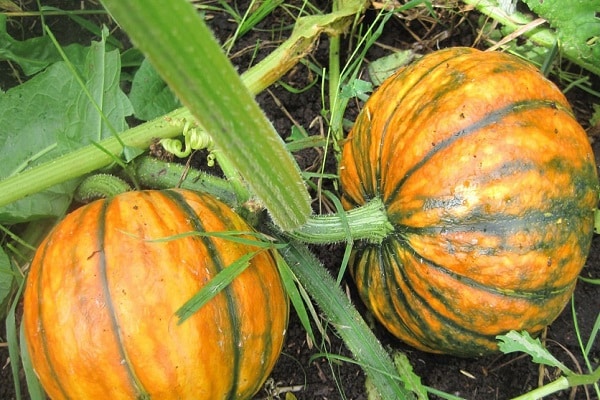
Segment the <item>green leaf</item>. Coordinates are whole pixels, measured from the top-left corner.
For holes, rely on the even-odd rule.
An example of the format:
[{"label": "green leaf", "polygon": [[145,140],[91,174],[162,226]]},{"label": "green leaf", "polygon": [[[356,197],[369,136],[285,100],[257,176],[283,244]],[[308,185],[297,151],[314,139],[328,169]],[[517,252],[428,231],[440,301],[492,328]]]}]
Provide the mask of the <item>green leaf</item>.
[{"label": "green leaf", "polygon": [[413,392],[419,400],[423,400],[428,398],[426,387],[422,385],[420,377],[414,372],[409,360],[405,354],[401,352],[395,352],[393,355],[393,360],[400,378],[404,385],[404,387]]},{"label": "green leaf", "polygon": [[[83,58],[70,60],[72,64],[62,61],[55,63],[23,84],[0,95],[0,146],[3,150],[3,167],[0,171],[0,178],[6,178],[21,171],[112,135],[127,128],[125,116],[132,114],[131,104],[119,86],[120,67],[118,51],[105,52],[104,41],[92,43]],[[54,186],[47,190],[0,208],[0,223],[12,223],[28,221],[53,216],[61,216],[69,205],[78,180],[73,180]],[[77,71],[83,83],[83,88],[72,70]],[[105,119],[100,115],[98,108],[104,113]]]},{"label": "green leaf", "polygon": [[134,109],[134,116],[139,119],[144,121],[148,121],[163,115],[181,106],[181,104],[175,95],[148,61],[144,60],[133,78],[132,85],[129,97]]},{"label": "green leaf", "polygon": [[[29,76],[39,72],[53,63],[61,60],[61,55],[54,46],[49,36],[44,36],[32,38],[22,41],[16,40],[7,33],[6,28],[6,15],[0,14],[0,60],[6,60],[15,62],[20,66],[25,74]],[[70,59],[82,59],[87,49],[79,44],[71,44],[63,49]]]},{"label": "green leaf", "polygon": [[564,50],[573,54],[591,64],[600,65],[600,18],[596,15],[600,9],[600,0],[573,0],[569,1],[568,6],[564,0],[524,0],[530,9],[541,17],[547,20],[556,30],[559,42]]},{"label": "green leaf", "polygon": [[592,116],[589,121],[591,126],[596,126],[600,127],[600,104],[592,104],[593,112]]},{"label": "green leaf", "polygon": [[341,91],[341,95],[343,98],[350,99],[356,97],[364,102],[368,99],[369,95],[373,90],[373,86],[371,82],[363,81],[365,80],[355,79],[348,84],[343,86]]},{"label": "green leaf", "polygon": [[371,80],[375,86],[380,86],[383,82],[400,68],[407,65],[414,60],[416,55],[413,50],[400,50],[389,55],[377,59],[370,63],[367,67]]},{"label": "green leaf", "polygon": [[499,348],[503,353],[522,352],[531,356],[534,362],[558,368],[565,373],[570,373],[571,371],[562,363],[553,356],[547,349],[543,347],[539,339],[533,339],[527,331],[518,332],[513,330],[506,334],[497,336]]}]

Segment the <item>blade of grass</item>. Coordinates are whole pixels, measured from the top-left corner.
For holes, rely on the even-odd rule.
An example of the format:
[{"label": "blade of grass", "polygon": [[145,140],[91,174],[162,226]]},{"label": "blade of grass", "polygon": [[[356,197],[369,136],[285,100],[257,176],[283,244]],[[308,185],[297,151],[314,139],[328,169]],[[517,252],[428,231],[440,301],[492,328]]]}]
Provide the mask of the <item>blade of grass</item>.
[{"label": "blade of grass", "polygon": [[[578,321],[575,303],[575,297],[574,294],[571,298],[571,310],[576,337],[585,362],[588,369],[591,373],[593,370],[592,363],[590,359],[590,354],[593,345],[598,338],[598,333],[600,329],[600,313],[597,314],[595,321],[586,344],[585,345],[580,328],[580,325]],[[600,390],[597,382],[596,381],[595,388],[599,399],[600,397]]]},{"label": "blade of grass", "polygon": [[296,285],[297,279],[289,266],[277,251],[274,254],[281,277],[291,302],[302,325],[313,344],[315,342],[315,338],[310,321],[301,293]]},{"label": "blade of grass", "polygon": [[34,370],[26,344],[24,331],[24,327],[21,323],[20,330],[20,338],[19,336],[23,370],[25,375],[28,393],[30,400],[44,400],[47,398],[44,390]]},{"label": "blade of grass", "polygon": [[176,311],[176,315],[179,317],[178,324],[182,323],[191,316],[215,296],[219,294],[221,290],[227,286],[250,265],[250,261],[255,255],[264,250],[260,250],[245,254],[217,274],[191,298],[187,301]]},{"label": "blade of grass", "polygon": [[253,192],[262,200],[276,224],[285,230],[290,230],[303,224],[311,212],[309,195],[304,185],[299,168],[285,147],[284,143],[264,114],[204,22],[187,0],[175,0],[168,2],[168,8],[162,0],[137,0],[133,1],[104,0],[103,4],[136,44],[147,56],[156,69],[200,123],[211,135],[217,146],[227,152],[228,158],[244,178]]}]

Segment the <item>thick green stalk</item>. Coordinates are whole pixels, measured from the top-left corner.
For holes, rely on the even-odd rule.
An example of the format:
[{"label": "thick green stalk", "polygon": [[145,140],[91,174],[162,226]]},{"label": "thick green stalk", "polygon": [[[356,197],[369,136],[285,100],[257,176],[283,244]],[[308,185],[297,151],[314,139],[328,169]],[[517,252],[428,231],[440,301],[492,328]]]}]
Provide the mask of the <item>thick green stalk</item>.
[{"label": "thick green stalk", "polygon": [[188,0],[171,0],[168,4],[159,0],[104,0],[103,4],[141,50],[145,53],[152,64],[204,128],[208,131],[219,148],[227,152],[228,157],[256,195],[265,205],[276,224],[285,230],[290,230],[304,223],[311,212],[309,195],[297,165],[282,140],[264,114],[204,22]]},{"label": "thick green stalk", "polygon": [[365,205],[346,212],[344,216],[337,214],[314,216],[310,217],[306,223],[289,234],[293,237],[305,243],[324,244],[344,241],[348,239],[355,240],[366,240],[379,243],[394,231],[394,227],[389,221],[381,198],[375,198]]},{"label": "thick green stalk", "polygon": [[[380,198],[375,198],[363,206],[348,211],[342,214],[313,215],[299,228],[286,234],[304,243],[323,244],[342,242],[348,240],[366,240],[372,242],[380,242],[394,231],[393,225],[389,222],[383,203]],[[128,173],[134,177],[141,185],[158,189],[179,187],[213,194],[233,208],[238,208],[244,206],[238,203],[231,184],[225,180],[197,170],[191,169],[186,170],[185,166],[162,161],[145,156],[137,159],[135,164],[128,169]]]},{"label": "thick green stalk", "polygon": [[413,399],[414,395],[401,385],[395,366],[392,360],[346,295],[328,272],[305,246],[292,240],[288,246],[279,251],[291,268],[301,284],[312,296],[353,355],[369,377],[383,399]]},{"label": "thick green stalk", "polygon": [[143,156],[136,160],[134,164],[128,168],[127,173],[135,177],[141,186],[158,189],[164,189],[177,187],[196,191],[200,192],[209,193],[234,208],[238,207],[237,199],[232,187],[228,181],[198,170],[186,168],[184,165],[162,161],[147,156]]},{"label": "thick green stalk", "polygon": [[[0,181],[0,207],[8,204],[62,182],[81,176],[108,165],[124,150],[116,137],[111,137],[99,142],[98,146],[91,144],[52,160]],[[184,109],[179,109],[169,114],[165,117],[131,129],[119,136],[125,145],[137,148],[147,148],[154,137],[174,137],[181,134],[181,128],[168,121],[184,117],[190,114]]]}]

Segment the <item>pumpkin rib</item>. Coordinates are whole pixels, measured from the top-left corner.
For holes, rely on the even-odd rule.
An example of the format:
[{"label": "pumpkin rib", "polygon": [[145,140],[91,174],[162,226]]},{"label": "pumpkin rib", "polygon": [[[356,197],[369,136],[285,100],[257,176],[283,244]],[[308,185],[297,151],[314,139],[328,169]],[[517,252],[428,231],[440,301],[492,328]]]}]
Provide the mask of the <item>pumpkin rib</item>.
[{"label": "pumpkin rib", "polygon": [[[357,276],[356,269],[371,262],[371,257],[376,257],[380,266],[376,275],[385,287],[380,294],[375,302],[369,303],[374,306],[377,317],[384,320],[395,328],[411,333],[411,339],[415,340],[416,335],[419,343],[428,343],[430,339],[427,334],[429,325],[422,317],[422,313],[415,313],[414,304],[409,301],[407,293],[412,294],[424,307],[428,304],[411,288],[406,279],[400,279],[389,273],[391,265],[399,260],[390,260],[397,257],[397,253],[384,249],[390,243],[382,243],[380,249],[372,247],[364,252],[362,260],[354,266],[352,272],[353,276]],[[367,303],[373,287],[370,275],[375,272],[363,267],[363,273],[357,282],[360,282],[359,292]],[[410,320],[413,324],[409,326],[407,319],[396,312],[391,310],[401,310],[410,315]],[[410,290],[397,290],[406,287]],[[401,275],[404,271],[398,271]],[[417,329],[413,329],[416,324]]]},{"label": "pumpkin rib", "polygon": [[[161,192],[180,208],[187,216],[194,230],[198,232],[207,232],[200,218],[181,193],[173,190],[165,190]],[[229,391],[226,398],[235,398],[238,389],[239,383],[240,368],[239,363],[240,356],[239,349],[236,345],[240,341],[239,331],[235,329],[231,329],[232,340],[228,341],[232,344],[231,349],[233,356],[233,369],[231,378],[232,380]],[[227,267],[223,262],[217,247],[211,236],[203,236],[198,236],[198,240],[202,241],[215,267],[215,275],[223,270]],[[230,284],[222,289],[226,298],[227,310],[227,314],[230,326],[234,327],[240,325],[240,320],[234,300],[235,295]],[[221,210],[215,207],[210,207],[212,212],[218,215]]]},{"label": "pumpkin rib", "polygon": [[[403,185],[411,176],[416,171],[424,166],[436,153],[449,147],[458,140],[477,133],[481,129],[491,125],[500,121],[508,115],[530,110],[547,108],[556,109],[567,111],[564,107],[560,106],[554,101],[535,99],[533,100],[527,100],[511,103],[497,110],[493,110],[477,121],[458,131],[447,135],[444,139],[434,144],[431,150],[426,154],[412,167],[405,174],[392,189],[389,196],[384,199],[384,204],[388,205],[392,202],[397,201],[397,197]],[[380,176],[377,180],[381,180]]]},{"label": "pumpkin rib", "polygon": [[[271,335],[267,335],[262,337],[264,345],[269,351],[274,348],[274,344]],[[264,357],[264,352],[261,358],[261,363],[260,363],[262,367],[261,372],[266,376],[265,372],[271,368],[267,361]],[[264,293],[268,292],[269,288],[266,286],[266,282],[265,282],[260,278],[259,283],[261,288],[262,288],[261,292]],[[266,298],[266,309],[273,309],[274,304],[272,304],[272,299]],[[275,262],[275,261],[270,253],[261,252],[254,257],[261,255],[259,254],[264,254]]]},{"label": "pumpkin rib", "polygon": [[104,200],[98,216],[97,235],[99,248],[96,254],[98,261],[96,265],[98,272],[105,304],[108,311],[109,319],[112,326],[111,332],[114,334],[115,343],[122,361],[121,364],[124,368],[133,391],[138,399],[146,399],[150,397],[144,386],[139,379],[137,375],[133,364],[124,345],[124,339],[122,335],[121,325],[118,320],[116,310],[113,301],[113,296],[109,287],[107,269],[105,246],[105,234],[106,212],[112,200]]},{"label": "pumpkin rib", "polygon": [[[394,281],[387,281],[387,290],[390,294],[397,288],[402,288],[393,299],[405,300],[396,305],[392,300],[392,309],[407,311],[411,316],[411,320],[418,326],[418,330],[421,334],[421,342],[434,349],[439,345],[453,341],[458,336],[468,336],[470,341],[474,341],[479,344],[474,348],[479,347],[484,343],[493,342],[495,335],[485,334],[475,328],[471,329],[465,326],[463,321],[465,317],[465,310],[452,308],[447,293],[438,291],[435,286],[428,288],[428,294],[437,299],[444,306],[444,310],[448,311],[449,315],[442,314],[436,307],[432,306],[431,301],[421,295],[415,288],[411,277],[425,281],[427,274],[417,276],[413,274],[409,275],[404,268],[394,268],[394,266],[403,265],[402,260],[398,257],[399,252],[393,246],[401,246],[397,241],[389,241],[388,245],[392,248],[386,249],[385,254],[391,255],[387,260],[386,270],[395,272],[392,276]],[[516,298],[507,293],[491,293],[488,287],[477,285],[473,288],[509,299]],[[439,337],[440,332],[431,329],[431,318],[435,318],[439,324],[444,326],[443,338]],[[429,268],[437,266],[428,260],[422,259],[418,254],[410,252],[413,258],[417,258]],[[470,287],[470,280],[461,278],[456,280]],[[462,347],[467,345],[463,343],[454,351],[463,352]],[[523,298],[522,301],[535,305],[529,298]],[[415,329],[410,329],[411,335],[416,335]],[[420,307],[415,307],[415,300],[419,301]],[[428,320],[422,317],[427,314],[431,315]],[[564,291],[572,291],[573,285]],[[411,300],[406,296],[407,292],[410,296]],[[471,350],[464,352],[468,354]],[[547,301],[551,298],[547,297]]]},{"label": "pumpkin rib", "polygon": [[[455,224],[440,225],[431,225],[424,227],[414,227],[406,225],[398,225],[395,233],[401,237],[407,238],[412,235],[421,236],[434,236],[463,233],[474,234],[478,233],[486,235],[491,231],[496,236],[505,240],[500,243],[502,251],[517,253],[534,250],[547,249],[550,245],[541,237],[529,247],[521,249],[517,244],[510,244],[505,241],[510,233],[526,230],[533,232],[542,232],[557,223],[556,216],[551,212],[559,209],[561,205],[556,205],[546,210],[532,209],[527,210],[521,215],[505,214],[497,213],[492,219],[483,207],[476,207],[466,218]],[[474,243],[470,245],[483,255],[498,251],[498,247],[487,249],[479,243]],[[566,215],[580,220],[581,216],[577,211]],[[562,216],[561,219],[569,219]]]},{"label": "pumpkin rib", "polygon": [[[402,287],[406,289],[399,291],[404,299],[403,303],[400,307],[394,305],[396,310],[400,309],[407,310],[411,316],[412,321],[417,324],[422,337],[421,339],[423,343],[429,343],[428,346],[433,348],[449,340],[456,334],[468,334],[474,340],[488,341],[490,337],[477,331],[467,329],[455,320],[447,317],[431,306],[427,299],[417,292],[408,276],[404,268],[396,268],[392,270],[398,274],[391,274],[395,281],[390,283],[387,289],[391,293],[394,288]],[[442,339],[438,338],[438,333],[431,331],[431,321],[422,318],[424,312],[423,308],[428,310],[430,314],[454,334],[445,332],[446,336]],[[388,271],[395,265],[402,265],[402,261],[398,257],[398,252],[393,250],[389,250],[385,253],[391,255],[387,267]],[[411,294],[411,297],[418,300],[422,308],[415,308],[414,303],[408,300],[406,293]],[[399,243],[389,243],[393,247]],[[459,314],[455,313],[458,318]],[[416,332],[411,330],[413,334]],[[413,256],[418,256],[414,253]]]},{"label": "pumpkin rib", "polygon": [[[367,133],[355,139],[350,136],[345,140],[353,139],[353,157],[357,158],[357,164],[368,165],[372,165],[376,168],[375,172],[368,169],[361,170],[367,175],[358,180],[361,188],[361,193],[363,200],[367,201],[372,198],[368,194],[381,193],[381,187],[380,187],[383,158],[380,157],[382,148],[385,142],[385,138],[390,121],[388,119],[384,124],[384,128],[379,143],[378,155],[369,157],[380,161],[377,163],[370,163],[368,159],[362,160],[363,153],[362,149],[371,149],[371,143],[372,135]],[[394,111],[398,108],[404,99],[404,96],[399,96],[394,92],[393,81],[392,84],[384,85],[372,95],[375,97],[386,97],[387,91],[392,92],[392,96],[395,100]],[[418,79],[413,82],[411,86],[406,85],[406,93],[409,93],[411,88],[418,86],[434,69],[454,58],[456,58],[470,52],[465,50],[463,54],[455,54],[448,58],[441,61],[423,74]],[[394,80],[402,80],[407,70],[403,68],[390,79]],[[369,109],[365,107],[364,111],[368,117],[365,123],[367,132],[371,130]],[[360,126],[363,122],[362,118],[356,121],[356,128],[353,130],[361,130]],[[369,188],[364,185],[372,182],[377,186]],[[356,206],[361,205],[352,199],[349,204]],[[362,139],[366,139],[366,143],[362,143]]]},{"label": "pumpkin rib", "polygon": [[416,251],[411,248],[414,256],[418,257],[420,261],[428,265],[428,267],[432,268],[455,280],[465,284],[470,287],[484,291],[492,294],[510,298],[519,298],[527,300],[533,303],[537,303],[542,304],[550,298],[564,293],[572,289],[572,284],[567,284],[563,286],[550,289],[542,288],[539,290],[519,290],[503,289],[483,284],[465,275],[459,274],[441,265],[430,259],[425,258]]}]

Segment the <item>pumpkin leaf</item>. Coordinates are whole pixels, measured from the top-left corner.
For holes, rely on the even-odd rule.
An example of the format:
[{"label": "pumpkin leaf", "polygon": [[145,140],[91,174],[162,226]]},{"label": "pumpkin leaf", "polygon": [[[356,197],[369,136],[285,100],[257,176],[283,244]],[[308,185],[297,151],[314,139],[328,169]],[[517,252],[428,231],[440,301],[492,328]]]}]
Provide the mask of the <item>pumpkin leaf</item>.
[{"label": "pumpkin leaf", "polygon": [[564,0],[523,0],[531,10],[548,21],[552,27],[556,29],[558,39],[562,48],[576,55],[591,64],[600,65],[600,18],[598,18],[597,13],[600,8],[600,0],[576,1],[570,2],[566,8]]},{"label": "pumpkin leaf", "polygon": [[[106,52],[104,40],[92,43],[82,57],[54,63],[25,83],[0,94],[0,146],[3,150],[3,167],[0,173],[0,179],[12,176],[30,167],[53,159],[90,143],[110,136],[127,128],[125,117],[132,113],[131,104],[119,87],[120,67],[118,50]],[[0,208],[0,223],[13,223],[30,221],[48,217],[59,217],[63,215],[71,201],[73,191],[78,183],[78,179],[54,186],[47,190]],[[104,118],[99,112],[104,112]]]},{"label": "pumpkin leaf", "polygon": [[179,319],[178,324],[182,323],[191,316],[227,286],[250,265],[251,259],[257,254],[264,250],[260,250],[250,253],[246,253],[217,274],[188,301],[175,312]]},{"label": "pumpkin leaf", "polygon": [[[19,41],[10,36],[7,32],[6,27],[7,16],[0,13],[0,60],[5,61],[11,61],[19,65],[25,75],[30,76],[41,71],[50,65],[61,60],[61,55],[53,45],[51,38],[47,35],[28,39],[24,41]],[[71,60],[83,59],[88,50],[80,44],[72,44],[64,48],[65,52]]]},{"label": "pumpkin leaf", "polygon": [[180,102],[168,86],[152,66],[149,61],[145,59],[136,73],[133,79],[129,98],[133,106],[135,117],[141,120],[146,121],[159,117],[181,106]]},{"label": "pumpkin leaf", "polygon": [[420,378],[414,371],[407,356],[401,352],[396,352],[393,356],[393,361],[398,372],[399,376],[403,383],[405,388],[413,392],[419,400],[429,399],[426,388],[422,384]]},{"label": "pumpkin leaf", "polygon": [[506,334],[495,336],[499,341],[499,349],[506,354],[514,352],[522,352],[531,356],[534,362],[558,368],[565,373],[571,373],[571,371],[562,363],[558,360],[545,348],[544,348],[539,339],[533,339],[527,331],[518,332],[513,330]]}]

